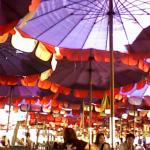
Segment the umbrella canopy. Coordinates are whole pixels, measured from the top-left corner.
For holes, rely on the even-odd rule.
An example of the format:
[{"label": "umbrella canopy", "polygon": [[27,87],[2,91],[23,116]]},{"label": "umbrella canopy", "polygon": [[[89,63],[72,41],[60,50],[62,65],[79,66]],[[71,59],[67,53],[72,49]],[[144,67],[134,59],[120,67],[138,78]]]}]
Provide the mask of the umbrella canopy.
[{"label": "umbrella canopy", "polygon": [[128,49],[130,53],[135,55],[138,56],[138,54],[141,58],[141,55],[145,57],[149,57],[150,55],[150,43],[149,45],[150,41],[150,26],[149,26],[145,28],[141,31],[133,42],[132,44],[128,45],[127,46]]},{"label": "umbrella canopy", "polygon": [[0,0],[0,35],[6,33],[4,32],[8,32],[10,30],[16,25],[19,20],[20,19],[24,17],[25,15],[31,11],[32,11],[37,7],[39,2],[41,1],[37,0],[37,2],[34,0],[26,0],[22,1],[18,0],[10,1],[4,0]]},{"label": "umbrella canopy", "polygon": [[121,92],[122,95],[126,95],[128,97],[129,101],[130,104],[135,105],[142,105],[139,107],[143,107],[148,108],[150,105],[150,101],[149,103],[150,97],[150,86],[148,84],[144,84],[146,85],[141,89],[136,89],[136,84],[134,87],[130,92]]},{"label": "umbrella canopy", "polygon": [[[74,89],[84,90],[88,90],[89,88],[89,71],[90,69],[89,62],[75,62],[63,60],[59,61],[58,61],[56,69],[52,74],[50,78],[51,81],[60,85],[64,87],[70,88],[76,90]],[[145,73],[137,68],[138,67],[133,67],[123,64],[119,62],[115,62],[115,87],[117,88],[128,84],[137,82],[143,78],[145,77],[146,73]],[[100,90],[104,91],[109,89],[110,85],[110,72],[109,68],[110,64],[109,63],[92,61],[91,72],[92,70],[92,89],[101,91]]]},{"label": "umbrella canopy", "polygon": [[41,89],[36,86],[32,87],[23,86],[21,85],[9,86],[1,85],[0,88],[0,96],[7,96],[9,97],[11,92],[12,92],[12,96],[15,97],[23,97],[21,98],[28,97],[43,96],[47,96],[53,94],[48,90]]},{"label": "umbrella canopy", "polygon": [[10,42],[10,38],[9,37],[8,41],[2,44],[0,44],[0,75],[15,76],[22,76],[29,75],[33,74],[40,73],[51,68],[51,64],[50,61],[45,61],[45,62],[37,58],[34,54],[30,53],[24,53],[14,48],[13,47]]},{"label": "umbrella canopy", "polygon": [[[76,49],[84,49],[91,48],[103,50],[108,50],[109,43],[108,39],[109,35],[108,31],[109,21],[109,16],[112,15],[114,28],[113,31],[114,32],[113,39],[114,40],[113,45],[114,49],[123,52],[127,52],[125,46],[126,45],[132,43],[135,38],[141,30],[145,27],[149,25],[149,21],[150,11],[149,7],[150,5],[146,0],[139,1],[129,0],[126,1],[122,0],[112,0],[112,12],[109,8],[111,1],[105,0],[101,2],[98,0],[93,1],[85,0],[53,0],[51,1],[44,1],[41,3],[34,16],[26,25],[22,30],[28,34],[32,37],[41,41],[55,46]],[[44,19],[44,24],[42,23]]]}]

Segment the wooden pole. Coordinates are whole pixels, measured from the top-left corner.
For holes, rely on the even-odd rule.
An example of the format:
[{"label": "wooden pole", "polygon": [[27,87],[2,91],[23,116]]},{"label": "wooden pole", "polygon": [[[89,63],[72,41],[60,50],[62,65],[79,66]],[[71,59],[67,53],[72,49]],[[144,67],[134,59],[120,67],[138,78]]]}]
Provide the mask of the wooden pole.
[{"label": "wooden pole", "polygon": [[114,13],[113,8],[113,0],[109,0],[109,7],[108,18],[109,34],[109,43],[110,59],[110,97],[111,101],[110,99],[111,112],[110,121],[111,129],[110,133],[111,137],[110,135],[111,141],[111,146],[113,150],[114,148],[114,136],[115,138],[114,131],[114,125],[115,127],[114,118],[114,61],[113,46],[113,17]]}]

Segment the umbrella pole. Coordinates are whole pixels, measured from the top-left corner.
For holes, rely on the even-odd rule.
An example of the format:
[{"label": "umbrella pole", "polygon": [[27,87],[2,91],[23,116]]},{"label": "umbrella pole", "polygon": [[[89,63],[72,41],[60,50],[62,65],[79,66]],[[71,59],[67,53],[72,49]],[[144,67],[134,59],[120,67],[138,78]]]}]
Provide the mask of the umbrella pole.
[{"label": "umbrella pole", "polygon": [[90,84],[89,91],[90,102],[89,113],[89,150],[91,150],[92,138],[92,128],[91,130],[92,126],[92,61],[93,59],[92,52],[90,49],[89,67],[89,86]]},{"label": "umbrella pole", "polygon": [[29,105],[27,103],[27,112],[26,116],[25,127],[26,131],[28,131],[28,122],[29,110]]},{"label": "umbrella pole", "polygon": [[7,125],[7,130],[6,130],[8,133],[10,120],[11,111],[11,107],[13,96],[13,86],[11,86],[10,93],[9,106],[8,118]]},{"label": "umbrella pole", "polygon": [[134,114],[133,127],[133,132],[135,135],[135,131],[136,123],[135,121],[136,117],[136,108],[134,104]]},{"label": "umbrella pole", "polygon": [[109,0],[109,10],[108,15],[109,19],[108,17],[109,34],[109,43],[110,59],[110,94],[111,102],[110,100],[111,110],[110,126],[111,127],[110,131],[111,145],[112,149],[114,149],[114,145],[115,129],[114,113],[114,62],[113,47],[113,17],[114,13],[113,8],[113,0]]},{"label": "umbrella pole", "polygon": [[82,109],[82,135],[83,133],[82,137],[84,140],[84,130],[85,126],[84,121],[84,111],[85,103],[84,105],[84,100],[83,98]]}]

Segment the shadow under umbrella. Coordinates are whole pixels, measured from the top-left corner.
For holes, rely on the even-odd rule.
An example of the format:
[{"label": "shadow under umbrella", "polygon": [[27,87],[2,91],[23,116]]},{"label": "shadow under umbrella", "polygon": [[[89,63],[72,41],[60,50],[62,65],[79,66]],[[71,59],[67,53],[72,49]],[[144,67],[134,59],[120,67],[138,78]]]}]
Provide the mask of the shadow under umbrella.
[{"label": "shadow under umbrella", "polygon": [[[111,87],[110,85],[111,97],[111,119],[113,129],[114,106],[114,58],[119,55],[120,61],[124,56],[121,52],[127,53],[127,51],[124,45],[129,44],[139,31],[141,31],[145,26],[149,25],[149,16],[150,12],[149,8],[150,4],[145,0],[140,1],[128,0],[104,0],[100,2],[99,0],[91,1],[87,0],[83,1],[79,0],[58,0],[54,1],[48,1],[41,3],[32,19],[26,24],[22,30],[27,33],[31,37],[48,44],[52,45],[50,49],[54,48],[54,46],[60,47],[60,53],[65,56],[67,55],[70,59],[78,58],[82,60],[86,56],[84,52],[89,48],[89,52],[90,50],[92,54],[95,49],[99,52],[98,53],[97,57],[104,61],[107,60],[104,58],[110,58],[110,78]],[[112,128],[111,132],[112,147],[114,147],[114,139],[113,130]],[[79,57],[74,57],[77,51]],[[88,89],[92,90],[92,86]],[[50,9],[51,4],[53,6]],[[113,51],[119,51],[118,53]],[[45,24],[42,22],[45,21]],[[52,21],[48,21],[51,19]],[[128,58],[130,57],[126,55]],[[92,97],[92,95],[89,96]]]},{"label": "shadow under umbrella", "polygon": [[25,76],[33,74],[37,74],[42,72],[51,68],[51,61],[43,61],[39,59],[32,53],[28,53],[22,52],[17,49],[14,48],[11,44],[10,37],[5,43],[1,44],[0,45],[0,75],[15,76]]},{"label": "shadow under umbrella", "polygon": [[[49,61],[45,61],[45,62],[35,57],[33,53],[24,53],[12,47],[10,40],[10,38],[9,38],[6,43],[0,44],[0,75],[5,76],[9,76],[10,79],[11,77],[11,76],[20,78],[23,76],[42,73],[44,71],[51,69],[51,62]],[[7,132],[9,127],[10,112],[10,108],[12,103],[13,97],[20,94],[20,96],[31,96],[38,95],[40,91],[38,88],[39,87],[24,87],[19,83],[16,84],[18,85],[6,86],[0,86],[0,93],[3,96],[9,95],[10,99],[9,104],[9,112],[8,121]]]}]

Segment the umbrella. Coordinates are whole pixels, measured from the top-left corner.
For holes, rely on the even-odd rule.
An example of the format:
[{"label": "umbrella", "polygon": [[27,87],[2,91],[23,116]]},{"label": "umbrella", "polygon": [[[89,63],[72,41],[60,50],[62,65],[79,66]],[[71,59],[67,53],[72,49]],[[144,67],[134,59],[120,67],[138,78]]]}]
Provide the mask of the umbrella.
[{"label": "umbrella", "polygon": [[[46,43],[51,44],[55,46],[76,49],[83,49],[92,48],[104,50],[109,49],[108,45],[109,45],[107,38],[110,36],[108,32],[109,28],[108,27],[110,23],[109,17],[111,16],[113,19],[114,26],[113,33],[114,31],[113,40],[114,40],[113,45],[113,49],[118,51],[127,52],[125,46],[126,45],[131,43],[136,37],[143,28],[149,26],[149,14],[150,16],[149,2],[146,0],[139,1],[129,0],[126,1],[122,0],[113,0],[107,1],[109,0],[104,0],[101,2],[98,0],[71,0],[73,1],[67,0],[54,0],[50,1],[43,1],[40,5],[36,12],[35,16],[30,20],[22,30],[28,34],[32,37]],[[47,38],[51,36],[53,38]],[[42,23],[44,19],[44,24]]]},{"label": "umbrella", "polygon": [[13,47],[10,42],[10,37],[7,42],[2,44],[0,44],[0,75],[15,76],[22,76],[34,74],[40,73],[51,68],[51,66],[50,61],[45,61],[45,62],[37,58],[34,54],[30,53],[25,53],[21,52]]},{"label": "umbrella", "polygon": [[11,106],[14,102],[13,103],[13,98],[18,97],[26,98],[31,97],[46,96],[51,95],[51,93],[47,90],[43,90],[38,88],[37,86],[33,87],[27,87],[20,85],[11,86],[7,86],[1,85],[0,88],[0,96],[10,97],[9,98],[9,113],[8,117],[7,132],[9,128],[10,112],[11,114],[10,108],[11,110]]},{"label": "umbrella", "polygon": [[0,96],[2,96],[9,97],[11,92],[12,92],[12,96],[15,97],[24,97],[22,98],[29,97],[43,96],[47,96],[53,94],[48,90],[41,89],[36,86],[32,87],[30,87],[19,85],[11,86],[1,85],[0,88]]},{"label": "umbrella", "polygon": [[[91,48],[105,50],[110,50],[110,58],[111,66],[110,64],[111,72],[111,101],[111,122],[113,122],[114,110],[113,106],[114,100],[114,65],[113,67],[114,55],[118,55],[118,53],[113,53],[113,50],[117,50],[122,52],[126,52],[126,49],[124,45],[130,44],[140,31],[145,27],[149,25],[149,13],[150,15],[149,2],[146,0],[139,1],[131,0],[105,0],[101,1],[97,0],[61,0],[44,1],[38,9],[35,15],[27,24],[22,30],[27,33],[32,37],[38,39],[38,40],[55,46],[68,48],[79,49],[84,49]],[[92,86],[90,86],[90,93],[92,90]],[[113,138],[111,138],[112,144],[113,148]],[[110,134],[113,136],[113,129]],[[92,99],[92,92],[90,96]],[[44,19],[44,24],[42,23]]]},{"label": "umbrella", "polygon": [[147,84],[145,84],[143,88],[139,89],[136,89],[136,84],[134,87],[131,91],[127,92],[122,92],[121,90],[121,94],[128,97],[129,101],[130,104],[135,105],[140,105],[141,109],[142,108],[148,109],[150,105],[149,101],[150,97],[149,90],[150,92],[150,86]]},{"label": "umbrella", "polygon": [[[76,62],[64,60],[60,60],[57,64],[56,70],[54,71],[49,79],[53,82],[60,85],[60,86],[65,87],[76,90],[78,89],[81,90],[88,90],[89,88],[89,68],[90,70],[89,62],[83,61],[85,62],[80,62],[76,61]],[[115,65],[115,88],[120,88],[118,87],[124,86],[128,84],[137,82],[143,78],[144,79],[147,73],[145,73],[136,67],[132,67],[121,63],[119,62],[115,62],[114,67]],[[110,81],[109,76],[110,72],[109,68],[110,64],[105,62],[100,62],[92,61],[91,67],[92,69],[92,89],[96,91],[104,91],[108,90],[110,85]]]},{"label": "umbrella", "polygon": [[145,57],[149,57],[150,55],[149,56],[150,52],[150,44],[149,46],[150,38],[150,26],[149,26],[145,28],[141,31],[133,42],[132,44],[127,45],[128,51],[132,54],[137,55],[135,56],[140,56],[141,58],[141,55]]},{"label": "umbrella", "polygon": [[4,0],[0,0],[0,35],[4,34],[4,33],[9,31],[10,30],[18,23],[19,19],[23,18],[24,16],[30,12],[34,11],[37,7],[40,1],[38,0],[37,1],[33,0],[26,0],[22,1],[18,0],[10,1]]}]

